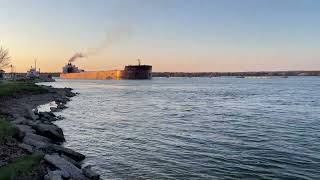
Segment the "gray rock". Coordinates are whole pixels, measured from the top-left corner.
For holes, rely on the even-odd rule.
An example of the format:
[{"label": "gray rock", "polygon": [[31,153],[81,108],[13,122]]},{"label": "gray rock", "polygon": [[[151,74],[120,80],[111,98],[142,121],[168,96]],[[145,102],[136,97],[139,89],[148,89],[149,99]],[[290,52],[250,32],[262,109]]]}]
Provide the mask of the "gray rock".
[{"label": "gray rock", "polygon": [[55,107],[50,107],[51,112],[58,112],[59,110]]},{"label": "gray rock", "polygon": [[40,123],[39,121],[28,121],[27,124],[28,125],[31,127],[32,127]]},{"label": "gray rock", "polygon": [[29,126],[28,125],[24,125],[18,124],[19,125],[15,125],[16,131],[16,132],[13,137],[20,141],[22,141],[22,140],[24,137],[26,133],[35,133],[36,131]]},{"label": "gray rock", "polygon": [[25,144],[33,146],[35,149],[44,149],[48,147],[49,145],[49,144],[44,142],[35,140],[29,137],[24,137],[22,142]]},{"label": "gray rock", "polygon": [[25,118],[33,120],[36,120],[40,117],[34,113],[31,109],[27,109],[26,112]]},{"label": "gray rock", "polygon": [[65,140],[64,135],[62,129],[57,126],[53,124],[45,124],[41,123],[43,124],[38,124],[32,127],[36,130],[37,134],[39,134],[48,138],[54,141],[59,142],[64,142]]},{"label": "gray rock", "polygon": [[68,107],[63,104],[58,104],[57,109],[61,109],[59,110],[65,109]]},{"label": "gray rock", "polygon": [[39,115],[39,119],[42,121],[47,121],[51,122],[52,121],[56,121],[57,120],[55,115],[51,112],[40,112]]},{"label": "gray rock", "polygon": [[66,87],[64,88],[65,92],[69,92],[68,91],[70,92],[74,89]]},{"label": "gray rock", "polygon": [[81,163],[78,162],[67,156],[63,154],[61,155],[60,156],[70,162],[74,165],[79,168],[81,168]]},{"label": "gray rock", "polygon": [[51,88],[48,88],[48,93],[56,93],[56,90]]},{"label": "gray rock", "polygon": [[37,108],[33,109],[34,114],[38,115],[39,112]]},{"label": "gray rock", "polygon": [[63,175],[62,171],[61,171],[55,170],[57,171],[49,171],[47,175],[45,176],[45,180],[62,180],[62,175]]},{"label": "gray rock", "polygon": [[36,134],[30,133],[26,133],[24,138],[29,138],[34,140],[39,141],[46,143],[51,143],[52,141],[51,140],[47,138]]},{"label": "gray rock", "polygon": [[39,115],[40,117],[44,117],[49,119],[53,117],[55,117],[55,115],[51,112],[40,112]]},{"label": "gray rock", "polygon": [[19,141],[23,141],[22,140],[24,137],[26,133],[25,132],[20,130],[20,129],[15,126],[16,131],[15,132],[13,136],[13,137]]},{"label": "gray rock", "polygon": [[83,174],[87,177],[92,180],[98,180],[100,179],[100,175],[91,169],[93,167],[89,165],[90,166],[87,166],[82,169]]},{"label": "gray rock", "polygon": [[69,97],[74,97],[76,94],[70,91],[68,91],[67,93],[66,91],[66,96]]},{"label": "gray rock", "polygon": [[19,144],[18,146],[23,149],[30,153],[31,153],[35,152],[33,151],[33,147],[30,145],[22,143],[23,144]]},{"label": "gray rock", "polygon": [[45,124],[49,124],[54,121],[56,121],[56,118],[51,117],[49,118],[41,117],[39,120],[44,123],[45,121]]},{"label": "gray rock", "polygon": [[36,131],[31,127],[27,125],[15,125],[18,130],[22,132],[26,133],[30,132],[28,133],[35,133]]},{"label": "gray rock", "polygon": [[56,98],[55,101],[57,104],[63,103],[61,104],[66,104],[68,100],[67,98]]},{"label": "gray rock", "polygon": [[78,180],[86,180],[89,178],[87,178],[83,175],[81,170],[75,166],[70,162],[66,160],[58,155],[50,155],[46,154],[44,158],[47,162],[51,164],[62,171],[64,173],[65,173],[69,174],[70,178]]},{"label": "gray rock", "polygon": [[47,112],[49,116],[50,115],[52,117],[56,117],[56,115],[55,114],[51,112]]},{"label": "gray rock", "polygon": [[24,125],[28,124],[29,122],[27,119],[23,118],[20,118],[16,119],[12,121],[10,121],[14,124],[19,125],[19,124]]},{"label": "gray rock", "polygon": [[50,147],[50,148],[54,149],[52,150],[61,154],[63,154],[76,161],[79,162],[85,159],[85,155],[82,154],[75,151],[71,149],[67,148],[57,145],[52,144]]},{"label": "gray rock", "polygon": [[61,170],[62,176],[64,179],[70,179],[70,174],[66,172],[62,171]]}]

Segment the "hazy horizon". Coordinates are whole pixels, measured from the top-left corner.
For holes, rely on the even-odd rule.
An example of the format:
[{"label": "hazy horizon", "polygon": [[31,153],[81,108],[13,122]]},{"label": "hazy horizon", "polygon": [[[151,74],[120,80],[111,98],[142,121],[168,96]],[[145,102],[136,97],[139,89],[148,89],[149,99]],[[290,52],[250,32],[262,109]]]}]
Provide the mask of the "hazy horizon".
[{"label": "hazy horizon", "polygon": [[318,50],[320,46],[320,25],[317,20],[320,15],[320,2],[313,0],[300,1],[296,0],[265,0],[257,1],[253,0],[235,1],[230,0],[222,1],[215,0],[191,1],[180,0],[168,1],[125,0],[91,1],[78,0],[62,1],[45,0],[41,1],[32,0],[28,1],[4,0],[0,8],[0,20],[2,24],[0,30],[0,46],[9,49],[12,62],[18,72],[26,72],[34,62],[34,58],[38,60],[38,66],[44,72],[60,72],[62,68],[75,53],[84,53],[88,57],[76,60],[75,64],[85,70],[96,70],[123,69],[124,65],[131,64],[136,64],[136,59],[141,58],[143,64],[152,64],[155,72],[229,72],[262,71],[320,70],[320,54]]}]

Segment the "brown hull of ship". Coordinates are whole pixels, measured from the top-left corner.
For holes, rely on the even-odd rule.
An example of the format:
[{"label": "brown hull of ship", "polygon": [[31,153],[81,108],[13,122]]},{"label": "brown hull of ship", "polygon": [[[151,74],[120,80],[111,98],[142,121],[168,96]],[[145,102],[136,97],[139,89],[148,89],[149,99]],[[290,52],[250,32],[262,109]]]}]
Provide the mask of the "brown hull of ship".
[{"label": "brown hull of ship", "polygon": [[152,77],[152,66],[144,65],[138,66],[126,66],[124,70],[119,70],[99,71],[86,72],[72,73],[64,73],[60,74],[60,78],[63,79],[96,79],[100,80],[113,79],[117,80],[124,79],[130,79],[134,80],[141,79],[151,79]]},{"label": "brown hull of ship", "polygon": [[61,73],[60,76],[61,79],[96,79],[100,80],[111,79],[119,80],[120,79],[124,79],[124,72],[120,70],[111,70],[109,71],[97,71],[89,72],[71,73]]}]

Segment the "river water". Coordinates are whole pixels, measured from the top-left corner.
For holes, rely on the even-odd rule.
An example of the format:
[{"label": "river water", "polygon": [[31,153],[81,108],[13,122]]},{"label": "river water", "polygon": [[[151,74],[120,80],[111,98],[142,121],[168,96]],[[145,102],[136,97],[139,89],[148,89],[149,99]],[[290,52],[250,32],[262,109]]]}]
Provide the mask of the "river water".
[{"label": "river water", "polygon": [[95,165],[95,169],[100,173],[104,179],[275,179],[320,179],[320,77],[258,78],[227,78],[155,78],[151,81],[75,80],[58,80],[52,83],[44,83],[58,87],[70,87],[80,94],[67,104],[69,108],[58,114],[64,116],[64,120],[56,122],[64,131],[67,141],[65,145],[87,155],[86,163]]}]

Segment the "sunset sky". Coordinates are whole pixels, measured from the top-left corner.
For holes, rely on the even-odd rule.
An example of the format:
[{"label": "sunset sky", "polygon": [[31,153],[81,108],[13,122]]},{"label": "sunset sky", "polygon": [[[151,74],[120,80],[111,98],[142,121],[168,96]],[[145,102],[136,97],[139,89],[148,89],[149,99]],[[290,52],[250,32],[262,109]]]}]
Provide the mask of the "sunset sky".
[{"label": "sunset sky", "polygon": [[80,53],[88,54],[87,58],[77,59],[76,64],[83,69],[92,70],[122,69],[124,65],[136,63],[138,58],[142,59],[142,63],[153,65],[155,71],[249,71],[272,70],[320,70],[320,0],[314,0],[24,0],[1,0],[0,13],[0,45],[9,49],[12,60],[18,71],[25,71],[33,64],[34,58],[38,59],[38,64],[42,71],[61,71],[61,68],[73,54]]}]

